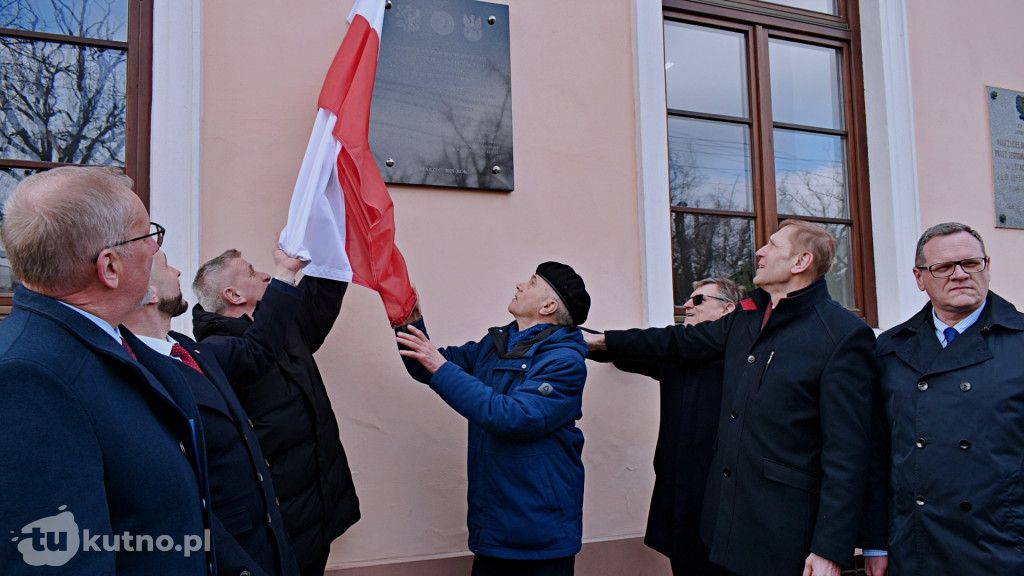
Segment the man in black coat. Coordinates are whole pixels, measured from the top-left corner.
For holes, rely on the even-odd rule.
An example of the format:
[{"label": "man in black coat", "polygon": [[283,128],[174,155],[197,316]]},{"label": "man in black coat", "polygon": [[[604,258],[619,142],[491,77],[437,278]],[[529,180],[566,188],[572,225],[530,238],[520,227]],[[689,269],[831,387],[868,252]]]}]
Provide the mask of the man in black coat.
[{"label": "man in black coat", "polygon": [[148,302],[125,319],[124,324],[155,352],[178,359],[174,364],[182,372],[196,399],[205,433],[213,522],[212,535],[218,571],[221,576],[298,576],[299,568],[278,507],[270,473],[257,439],[250,426],[250,420],[230,385],[230,380],[258,376],[270,367],[284,343],[284,335],[301,301],[301,291],[289,283],[305,264],[278,251],[274,252],[277,279],[271,282],[265,295],[258,319],[242,338],[233,338],[209,344],[198,344],[185,335],[170,330],[171,320],[189,309],[182,295],[178,270],[168,265],[166,254],[161,251],[154,254]]},{"label": "man in black coat", "polygon": [[[646,362],[625,360],[628,350],[613,354],[606,350],[590,352],[587,358],[601,362],[612,362],[619,370],[646,375],[659,381],[660,413],[659,430],[654,459],[655,480],[644,543],[669,558],[674,576],[719,576],[729,574],[726,570],[709,562],[710,550],[699,536],[701,513],[721,405],[723,362],[718,360],[701,365],[688,365],[681,361]],[[689,326],[718,319],[734,311],[743,295],[741,289],[730,278],[706,278],[693,284],[693,292],[684,304],[685,325]]]},{"label": "man in black coat", "polygon": [[[231,384],[253,422],[271,473],[287,531],[291,539],[303,576],[323,576],[331,543],[360,518],[359,506],[346,456],[341,442],[337,420],[313,355],[320,348],[337,318],[347,286],[345,282],[305,276],[299,285],[303,292],[303,299],[295,319],[288,329],[283,350],[277,355],[274,366],[260,377],[233,380]],[[214,342],[243,335],[252,323],[253,314],[271,279],[270,275],[257,271],[235,250],[229,250],[204,264],[198,271],[192,287],[200,300],[193,310],[193,329],[200,342]]]},{"label": "man in black coat", "polygon": [[873,330],[862,320],[831,299],[824,278],[835,258],[835,241],[825,229],[807,222],[787,220],[757,253],[756,288],[740,305],[740,310],[717,321],[697,325],[608,332],[602,335],[587,335],[589,347],[618,353],[629,349],[631,360],[725,361],[722,402],[717,443],[704,504],[701,535],[711,548],[711,561],[743,576],[838,576],[841,565],[851,565],[866,488],[865,475],[869,459],[869,428],[873,398],[878,392]]}]

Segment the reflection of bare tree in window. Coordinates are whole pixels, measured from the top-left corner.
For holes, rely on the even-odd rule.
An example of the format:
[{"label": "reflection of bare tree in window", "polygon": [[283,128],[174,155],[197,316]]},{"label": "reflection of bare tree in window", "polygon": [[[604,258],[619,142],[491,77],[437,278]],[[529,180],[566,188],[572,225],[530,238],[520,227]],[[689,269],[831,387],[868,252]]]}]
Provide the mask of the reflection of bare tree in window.
[{"label": "reflection of bare tree in window", "polygon": [[815,171],[803,170],[787,170],[777,176],[778,213],[783,214],[817,216],[837,218],[847,217],[848,213],[847,196],[845,176],[841,166],[823,168]]},{"label": "reflection of bare tree in window", "polygon": [[[0,157],[51,162],[102,164],[124,164],[126,117],[126,51],[119,49],[107,49],[3,36],[0,40],[0,71],[4,80],[0,96],[0,123],[5,127],[0,142]],[[32,30],[53,10],[52,19],[60,34],[101,39],[112,38],[126,23],[110,16],[113,0],[50,0],[48,8],[37,1],[0,1],[0,20],[7,27]]]}]

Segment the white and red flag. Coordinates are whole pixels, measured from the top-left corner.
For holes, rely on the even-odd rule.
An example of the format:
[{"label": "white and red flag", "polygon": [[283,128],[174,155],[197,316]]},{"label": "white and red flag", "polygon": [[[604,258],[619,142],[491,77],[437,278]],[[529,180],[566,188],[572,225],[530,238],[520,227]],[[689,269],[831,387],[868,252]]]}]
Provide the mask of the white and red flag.
[{"label": "white and red flag", "polygon": [[279,247],[288,254],[312,262],[303,270],[306,275],[353,282],[377,291],[383,300],[389,319],[394,326],[408,319],[416,300],[404,259],[394,243],[395,231],[393,204],[368,143],[370,113],[386,0],[357,0],[349,17],[350,27],[330,67],[319,97],[319,109],[290,204],[287,224],[280,238]]}]

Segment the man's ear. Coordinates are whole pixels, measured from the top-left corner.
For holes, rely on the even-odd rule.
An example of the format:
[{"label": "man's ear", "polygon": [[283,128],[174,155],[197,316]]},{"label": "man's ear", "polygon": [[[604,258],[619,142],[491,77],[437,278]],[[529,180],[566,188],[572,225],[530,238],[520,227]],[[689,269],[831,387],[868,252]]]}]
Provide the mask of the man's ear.
[{"label": "man's ear", "polygon": [[223,289],[222,294],[223,299],[230,305],[239,306],[246,303],[247,299],[232,286],[228,286]]},{"label": "man's ear", "polygon": [[814,259],[812,253],[804,251],[800,253],[791,269],[791,273],[794,275],[800,275],[811,268]]},{"label": "man's ear", "polygon": [[925,291],[926,289],[923,282],[922,275],[922,271],[916,268],[912,269],[917,285],[920,291]]},{"label": "man's ear", "polygon": [[149,294],[150,296],[147,301],[147,304],[158,304],[160,300],[159,294],[154,286],[150,285],[149,290]]},{"label": "man's ear", "polygon": [[552,299],[548,299],[541,307],[539,311],[539,316],[546,316],[553,315],[558,309],[559,304],[557,300]]},{"label": "man's ear", "polygon": [[723,317],[731,313],[736,310],[736,304],[731,302],[725,304],[723,311],[722,316]]},{"label": "man's ear", "polygon": [[98,278],[103,285],[114,290],[118,287],[120,278],[124,264],[119,255],[115,250],[108,248],[101,251],[97,258],[95,265],[95,270]]}]

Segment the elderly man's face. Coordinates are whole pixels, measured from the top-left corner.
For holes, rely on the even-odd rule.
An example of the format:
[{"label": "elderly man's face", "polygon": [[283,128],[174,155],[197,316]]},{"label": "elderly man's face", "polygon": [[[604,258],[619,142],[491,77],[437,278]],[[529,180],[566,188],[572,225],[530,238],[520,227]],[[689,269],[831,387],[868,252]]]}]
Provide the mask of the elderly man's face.
[{"label": "elderly man's face", "polygon": [[795,250],[793,236],[796,229],[792,226],[786,226],[771,235],[768,242],[756,252],[757,268],[753,281],[754,285],[766,289],[778,285],[783,285],[791,279],[792,275],[791,271],[799,251]]},{"label": "elderly man's face", "polygon": [[552,297],[552,290],[545,280],[534,273],[529,280],[516,284],[516,291],[513,298],[508,307],[508,311],[516,318],[532,318],[539,315],[541,309]]},{"label": "elderly man's face", "polygon": [[[685,316],[684,325],[691,326],[704,322],[717,320],[735,309],[735,304],[721,299],[720,290],[718,284],[708,284],[697,287],[683,306]],[[701,300],[700,304],[695,304],[695,300]]]},{"label": "elderly man's face", "polygon": [[[951,325],[968,316],[982,305],[988,294],[990,279],[990,268],[971,274],[966,273],[961,266],[955,266],[952,275],[944,278],[934,278],[929,270],[913,269],[919,289],[926,292],[940,319]],[[952,234],[935,237],[928,241],[922,250],[923,262],[918,262],[917,265],[929,266],[936,263],[957,261],[965,259],[985,257],[981,243],[968,232],[963,231]]]}]

